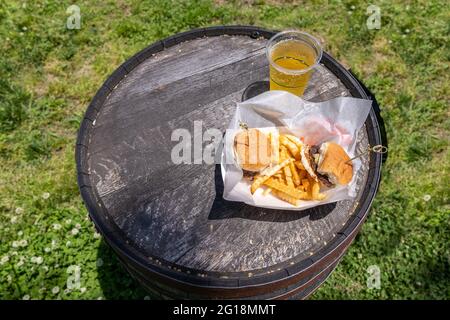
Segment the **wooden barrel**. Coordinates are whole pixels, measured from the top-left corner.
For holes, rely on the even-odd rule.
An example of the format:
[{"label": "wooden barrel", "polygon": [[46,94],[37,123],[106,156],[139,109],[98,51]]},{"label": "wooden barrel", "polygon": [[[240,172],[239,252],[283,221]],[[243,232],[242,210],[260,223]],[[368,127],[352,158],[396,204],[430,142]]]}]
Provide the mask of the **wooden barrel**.
[{"label": "wooden barrel", "polygon": [[[298,212],[264,209],[222,199],[223,184],[219,165],[197,164],[173,164],[170,151],[177,142],[170,141],[173,130],[183,127],[193,134],[193,121],[202,121],[203,131],[209,128],[225,130],[244,91],[251,83],[268,79],[268,64],[264,50],[266,41],[275,33],[254,27],[229,26],[199,29],[179,34],[153,44],[126,61],[106,80],[89,105],[80,129],[76,149],[76,157],[80,192],[96,227],[116,253],[132,276],[157,297],[165,298],[208,299],[230,298],[239,299],[268,299],[305,298],[313,292],[333,270],[356,235],[367,214],[378,187],[380,177],[381,157],[375,153],[363,158],[357,198]],[[303,98],[313,101],[322,101],[341,96],[368,97],[362,86],[350,73],[325,53],[318,69],[314,73]],[[368,146],[382,143],[376,111],[372,110],[358,136],[357,149],[363,150]]]}]

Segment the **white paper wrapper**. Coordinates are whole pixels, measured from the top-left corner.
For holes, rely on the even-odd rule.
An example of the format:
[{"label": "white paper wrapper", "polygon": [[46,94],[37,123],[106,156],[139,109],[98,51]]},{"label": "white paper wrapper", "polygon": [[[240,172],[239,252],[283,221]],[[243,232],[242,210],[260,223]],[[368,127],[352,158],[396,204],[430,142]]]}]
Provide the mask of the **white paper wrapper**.
[{"label": "white paper wrapper", "polygon": [[356,178],[362,163],[357,159],[353,161],[353,178],[348,186],[340,186],[323,192],[327,197],[321,201],[300,201],[300,205],[296,207],[275,197],[271,194],[263,195],[261,187],[253,196],[250,192],[250,182],[244,179],[242,170],[238,165],[234,156],[234,136],[240,129],[239,122],[247,123],[249,128],[259,128],[263,131],[270,132],[278,127],[282,133],[283,127],[298,137],[303,137],[305,142],[312,145],[328,141],[333,141],[341,145],[351,157],[353,157],[357,138],[357,132],[363,125],[370,111],[372,101],[347,97],[342,97],[323,102],[317,103],[306,101],[292,94],[282,91],[269,91],[244,102],[238,103],[233,118],[225,135],[224,146],[221,158],[221,167],[224,184],[224,192],[223,196],[225,200],[243,202],[250,205],[267,208],[290,210],[302,210],[323,204],[352,198],[356,196]]}]

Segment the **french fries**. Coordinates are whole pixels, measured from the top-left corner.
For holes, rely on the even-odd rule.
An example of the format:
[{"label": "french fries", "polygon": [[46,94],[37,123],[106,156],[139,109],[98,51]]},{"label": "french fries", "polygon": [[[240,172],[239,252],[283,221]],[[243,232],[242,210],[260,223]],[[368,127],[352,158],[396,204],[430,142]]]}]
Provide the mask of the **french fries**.
[{"label": "french fries", "polygon": [[301,161],[295,161],[294,164],[299,170],[305,170],[305,169]]},{"label": "french fries", "polygon": [[301,149],[303,145],[303,144],[300,139],[293,135],[287,134],[286,133],[285,137],[295,144],[297,145],[295,146],[297,146],[300,151]]},{"label": "french fries", "polygon": [[290,170],[292,174],[293,181],[295,186],[299,186],[300,184],[301,183],[299,174],[296,167],[292,161],[289,165]]},{"label": "french fries", "polygon": [[309,189],[310,191],[310,180],[307,178],[303,179],[302,180],[302,186],[304,191],[308,192]]},{"label": "french fries", "polygon": [[[284,175],[286,180],[286,184],[289,186],[293,186],[294,184],[292,176],[293,176],[292,172],[291,171],[291,166],[292,162],[288,165],[290,166],[285,166],[283,169]],[[281,153],[281,158],[282,160],[289,159],[287,148],[284,145],[280,147]]]},{"label": "french fries", "polygon": [[300,190],[295,188],[296,187],[286,185],[271,178],[264,182],[264,184],[271,188],[282,192],[290,196],[299,200],[299,199],[303,199],[306,197],[306,193]]},{"label": "french fries", "polygon": [[291,162],[294,160],[292,159],[286,159],[281,163],[272,167],[269,167],[263,170],[260,174],[256,176],[251,186],[251,193],[254,194],[254,193],[261,185],[278,171],[282,169],[286,166]]},{"label": "french fries", "polygon": [[327,196],[320,192],[320,184],[309,176],[302,163],[300,152],[303,144],[299,138],[289,134],[275,134],[271,133],[269,137],[272,149],[272,164],[254,177],[253,181],[250,187],[251,194],[254,194],[259,188],[264,187],[263,195],[266,196],[270,194],[278,198],[295,206],[298,206],[301,200],[322,200]]},{"label": "french fries", "polygon": [[322,200],[325,198],[325,194],[321,194],[320,191],[320,186],[319,182],[318,182],[314,180],[312,186],[311,191],[312,199],[315,200]]},{"label": "french fries", "polygon": [[285,146],[296,160],[300,160],[300,150],[295,143],[294,143],[290,140],[284,135],[280,135],[279,140],[281,145]]},{"label": "french fries", "polygon": [[272,190],[272,194],[276,195],[276,196],[282,200],[287,202],[295,206],[298,206],[299,204],[299,200],[288,195],[280,191],[276,190]]}]

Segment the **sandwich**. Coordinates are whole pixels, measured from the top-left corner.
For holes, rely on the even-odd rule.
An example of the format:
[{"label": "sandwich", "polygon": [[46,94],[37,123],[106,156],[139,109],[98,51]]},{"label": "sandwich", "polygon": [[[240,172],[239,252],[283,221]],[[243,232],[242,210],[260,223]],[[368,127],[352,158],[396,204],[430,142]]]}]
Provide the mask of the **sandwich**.
[{"label": "sandwich", "polygon": [[270,136],[255,128],[243,130],[237,133],[234,139],[234,143],[235,157],[239,165],[245,173],[243,174],[251,175],[261,171],[269,166],[273,161],[273,156],[275,152],[273,150],[271,135]]},{"label": "sandwich", "polygon": [[353,176],[353,166],[348,155],[340,145],[332,142],[327,142],[320,145],[312,146],[305,144],[304,145],[300,152],[302,165],[311,177],[326,187],[331,188],[338,185],[345,185],[349,184]]},{"label": "sandwich", "polygon": [[263,196],[270,193],[277,198],[297,207],[302,200],[313,200],[320,201],[326,199],[326,194],[321,192],[322,186],[326,189],[349,184],[353,176],[353,167],[350,158],[341,146],[332,142],[326,142],[319,145],[308,145],[293,135],[276,132],[265,133],[255,128],[238,131],[234,138],[234,155],[237,163],[243,171],[243,177],[248,181],[252,181],[248,189],[253,196],[258,189],[264,189]]}]

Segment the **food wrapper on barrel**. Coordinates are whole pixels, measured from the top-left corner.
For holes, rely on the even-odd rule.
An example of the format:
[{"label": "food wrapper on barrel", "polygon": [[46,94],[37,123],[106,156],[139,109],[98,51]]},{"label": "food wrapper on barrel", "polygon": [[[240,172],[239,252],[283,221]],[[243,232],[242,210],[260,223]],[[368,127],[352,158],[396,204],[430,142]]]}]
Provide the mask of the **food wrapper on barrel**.
[{"label": "food wrapper on barrel", "polygon": [[[289,210],[301,210],[324,204],[356,197],[358,176],[361,166],[361,159],[349,160],[354,157],[358,131],[362,128],[371,108],[371,101],[357,98],[341,97],[319,103],[309,102],[285,91],[270,91],[238,104],[233,117],[225,135],[224,146],[221,156],[221,169],[224,182],[224,191],[223,196],[225,200],[242,202],[259,207]],[[243,170],[243,163],[236,152],[240,137],[245,136],[247,142],[252,141],[251,134],[256,133],[267,138],[271,156],[269,163],[260,171],[249,177],[247,169],[254,171],[254,166]],[[331,154],[330,148],[339,149],[349,161],[344,161],[340,158],[339,167],[347,166],[348,180],[343,183],[335,178],[332,183],[323,183],[322,174],[315,174],[305,157],[310,154],[309,147],[316,152],[320,149],[322,160],[312,159],[317,163],[325,163],[325,153]],[[273,155],[277,156],[275,162]]]}]

